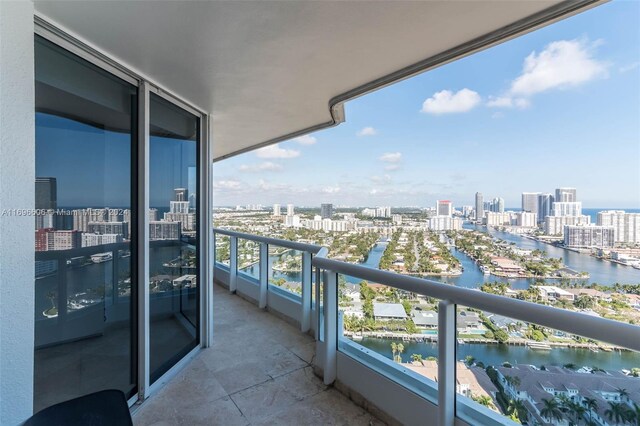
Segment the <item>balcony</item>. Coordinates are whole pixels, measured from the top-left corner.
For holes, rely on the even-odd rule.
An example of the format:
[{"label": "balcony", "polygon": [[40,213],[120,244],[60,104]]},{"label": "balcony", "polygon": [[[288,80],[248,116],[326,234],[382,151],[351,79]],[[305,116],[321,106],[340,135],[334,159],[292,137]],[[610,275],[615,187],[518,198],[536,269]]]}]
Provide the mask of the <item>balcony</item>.
[{"label": "balcony", "polygon": [[[640,394],[640,381],[617,371],[575,371],[559,362],[558,353],[542,355],[548,366],[500,364],[486,365],[469,360],[460,362],[470,345],[480,347],[481,339],[473,338],[474,318],[495,315],[515,322],[543,327],[554,336],[575,336],[577,341],[565,347],[584,347],[585,351],[602,352],[601,359],[637,362],[639,327],[571,311],[369,268],[326,258],[326,248],[214,228],[214,239],[217,253],[214,275],[216,282],[237,295],[300,328],[300,332],[269,315],[257,322],[251,317],[249,324],[260,324],[257,329],[244,324],[239,328],[228,328],[238,316],[259,311],[216,287],[217,305],[224,304],[223,318],[214,347],[227,348],[229,355],[203,353],[193,367],[193,371],[210,371],[213,358],[223,365],[247,345],[243,331],[248,328],[246,339],[263,342],[262,329],[281,330],[272,342],[270,335],[265,346],[269,354],[274,354],[273,344],[284,346],[298,357],[287,357],[278,367],[292,372],[276,378],[269,371],[272,362],[255,365],[260,379],[277,382],[296,375],[298,370],[309,371],[304,378],[306,385],[299,391],[298,400],[307,401],[307,392],[318,393],[329,385],[356,401],[390,423],[423,424],[425,418],[437,419],[438,424],[472,424],[495,425],[514,424],[499,394],[521,403],[523,411],[518,416],[530,424],[552,423],[536,405],[547,394],[566,393],[573,403],[580,404],[585,395],[595,395],[600,408],[593,408],[589,416],[602,419],[601,424],[617,424],[606,419],[605,410],[610,401],[625,401],[630,407]],[[437,300],[437,322],[436,327],[423,335],[390,330],[374,333],[348,331],[345,326],[346,308],[339,304],[338,288],[339,276],[364,280],[421,297]],[[302,260],[298,262],[300,282],[287,285],[272,279],[274,258],[284,252],[273,247],[288,249]],[[392,361],[386,353],[389,344],[403,347],[427,341],[436,349],[434,360],[402,359],[402,349],[394,349]],[[549,350],[558,342],[550,339],[548,344],[515,339],[511,345],[498,345],[498,351],[523,345],[528,346],[528,351]],[[374,336],[389,339],[382,347],[361,342],[363,337]],[[604,388],[624,389],[634,396],[610,393]],[[269,408],[272,400],[256,396],[256,406],[264,404]],[[540,397],[536,384],[541,380],[545,381],[544,394]],[[248,258],[247,252],[259,254],[257,263]],[[562,387],[567,380],[572,382],[571,391]],[[178,389],[183,381],[170,385],[168,389]],[[257,386],[260,392],[275,384]],[[324,381],[311,376],[311,369]],[[595,382],[592,374],[601,375]],[[485,405],[478,403],[484,395]],[[241,312],[233,312],[237,305]]]},{"label": "balcony", "polygon": [[143,404],[134,416],[134,424],[141,426],[167,423],[177,425],[215,424],[234,425],[259,424],[332,424],[370,425],[384,424],[331,387],[326,386],[313,372],[312,362],[315,356],[315,340],[310,336],[302,333],[292,325],[232,294],[218,285],[214,285],[214,323],[216,338],[211,347],[201,352],[153,398]]}]

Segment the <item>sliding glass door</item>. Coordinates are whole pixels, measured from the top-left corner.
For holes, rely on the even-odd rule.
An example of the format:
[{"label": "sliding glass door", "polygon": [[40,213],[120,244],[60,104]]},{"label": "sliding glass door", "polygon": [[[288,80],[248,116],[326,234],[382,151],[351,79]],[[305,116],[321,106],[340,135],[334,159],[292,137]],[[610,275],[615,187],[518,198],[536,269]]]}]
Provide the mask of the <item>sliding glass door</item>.
[{"label": "sliding glass door", "polygon": [[135,344],[138,285],[132,278],[133,253],[131,243],[136,237],[133,221],[132,160],[137,138],[136,127],[137,87],[115,76],[38,36],[35,45],[36,81],[36,115],[35,284],[35,342],[34,407],[36,411],[58,402],[103,389],[120,389],[130,398],[136,391],[137,360]]},{"label": "sliding glass door", "polygon": [[150,93],[149,191],[150,208],[149,263],[150,278],[149,283],[150,339],[149,351],[150,361],[150,383],[154,382],[177,362],[199,344],[199,281],[198,266],[199,254],[198,213],[199,198],[198,175],[199,120],[196,116],[176,106],[158,95]]},{"label": "sliding glass door", "polygon": [[[200,238],[201,172],[200,138],[202,114],[179,102],[175,102],[149,83],[55,35],[36,36],[35,46],[36,80],[36,166],[34,226],[35,236],[35,331],[34,410],[38,411],[59,402],[104,389],[121,389],[130,400],[135,394],[148,396],[147,386],[155,382],[200,344],[201,250],[207,251]],[[60,42],[65,48],[52,42],[49,38]]]}]

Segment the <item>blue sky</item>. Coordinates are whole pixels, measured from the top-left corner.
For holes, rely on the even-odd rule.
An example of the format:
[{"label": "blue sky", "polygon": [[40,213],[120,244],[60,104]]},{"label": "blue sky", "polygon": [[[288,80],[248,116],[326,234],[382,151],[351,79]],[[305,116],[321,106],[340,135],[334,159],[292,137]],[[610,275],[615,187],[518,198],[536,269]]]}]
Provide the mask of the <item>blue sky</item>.
[{"label": "blue sky", "polygon": [[345,124],[214,164],[214,205],[290,203],[312,207],[324,202],[353,206],[433,206],[436,199],[451,199],[456,206],[472,204],[476,190],[487,198],[502,196],[509,207],[519,207],[521,192],[553,192],[557,186],[575,186],[585,207],[639,208],[640,202],[640,1],[614,1],[563,21],[347,103]]}]

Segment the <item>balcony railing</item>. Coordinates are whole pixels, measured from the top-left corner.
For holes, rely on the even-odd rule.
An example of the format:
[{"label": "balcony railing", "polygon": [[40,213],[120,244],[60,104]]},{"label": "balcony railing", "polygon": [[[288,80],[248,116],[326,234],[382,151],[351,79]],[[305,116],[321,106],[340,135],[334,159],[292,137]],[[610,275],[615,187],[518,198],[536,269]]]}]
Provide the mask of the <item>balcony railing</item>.
[{"label": "balcony railing", "polygon": [[[456,346],[457,342],[456,313],[459,306],[475,309],[610,344],[640,353],[640,327],[582,313],[539,304],[371,268],[327,258],[328,250],[319,246],[271,238],[215,228],[214,241],[217,236],[227,236],[230,240],[230,262],[228,266],[216,261],[214,279],[229,287],[230,291],[239,293],[257,301],[260,307],[275,311],[299,323],[303,333],[314,329],[317,342],[316,364],[321,369],[325,384],[343,380],[338,367],[338,357],[343,356],[351,358],[373,372],[394,382],[410,392],[437,406],[438,425],[450,425],[461,423],[502,425],[510,422],[507,418],[456,394]],[[439,300],[437,329],[438,361],[437,384],[344,337],[342,331],[338,300],[338,278],[340,274]],[[271,272],[268,251],[269,244],[302,252],[301,296],[287,292],[268,282]],[[260,243],[260,279],[238,273],[237,244],[239,238]],[[377,406],[386,411],[383,402]],[[369,400],[365,390],[362,396]]]}]

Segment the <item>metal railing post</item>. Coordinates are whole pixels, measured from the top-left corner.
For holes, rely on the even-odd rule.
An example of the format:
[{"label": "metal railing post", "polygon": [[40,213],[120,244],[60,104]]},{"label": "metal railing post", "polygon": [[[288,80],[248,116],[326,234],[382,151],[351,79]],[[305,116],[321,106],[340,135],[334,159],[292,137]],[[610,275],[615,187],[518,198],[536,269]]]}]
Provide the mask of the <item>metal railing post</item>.
[{"label": "metal railing post", "polygon": [[456,357],[455,353],[456,347],[456,305],[448,300],[439,301],[438,310],[438,417],[438,426],[453,426],[455,418],[456,384],[455,372],[456,366]]},{"label": "metal railing post", "polygon": [[237,288],[238,259],[237,258],[237,237],[231,236],[230,239],[230,252],[229,275],[229,290],[231,293],[235,293]]},{"label": "metal railing post", "polygon": [[301,307],[301,317],[300,321],[301,325],[301,332],[306,333],[310,330],[311,324],[311,288],[312,264],[311,253],[307,252],[302,252],[302,280],[301,284],[302,288]]},{"label": "metal railing post", "polygon": [[325,353],[324,376],[324,384],[329,385],[335,381],[337,374],[337,313],[338,309],[337,302],[337,274],[332,271],[324,271],[324,329],[325,337],[324,341]]},{"label": "metal railing post", "polygon": [[268,294],[268,281],[270,274],[270,267],[268,245],[267,243],[260,243],[260,253],[259,262],[260,268],[259,291],[259,307],[264,310],[267,306]]},{"label": "metal railing post", "polygon": [[320,341],[322,336],[321,315],[321,297],[320,299],[321,291],[321,269],[316,267],[315,274],[315,316],[314,320],[316,325],[315,336],[316,341]]}]

